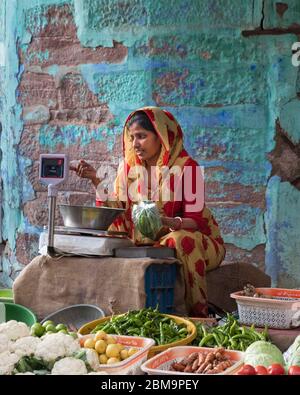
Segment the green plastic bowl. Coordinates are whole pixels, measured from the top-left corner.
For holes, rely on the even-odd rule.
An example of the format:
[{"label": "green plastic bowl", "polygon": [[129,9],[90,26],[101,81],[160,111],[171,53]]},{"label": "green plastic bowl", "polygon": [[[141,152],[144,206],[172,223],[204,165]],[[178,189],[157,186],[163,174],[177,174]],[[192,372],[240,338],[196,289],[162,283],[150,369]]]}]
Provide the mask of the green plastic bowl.
[{"label": "green plastic bowl", "polygon": [[37,318],[33,312],[31,310],[24,306],[18,304],[8,303],[5,302],[4,305],[5,305],[6,315],[6,322],[10,320],[14,320],[23,322],[29,326],[30,326],[37,322]]},{"label": "green plastic bowl", "polygon": [[0,302],[7,302],[14,303],[13,293],[12,289],[0,289]]}]

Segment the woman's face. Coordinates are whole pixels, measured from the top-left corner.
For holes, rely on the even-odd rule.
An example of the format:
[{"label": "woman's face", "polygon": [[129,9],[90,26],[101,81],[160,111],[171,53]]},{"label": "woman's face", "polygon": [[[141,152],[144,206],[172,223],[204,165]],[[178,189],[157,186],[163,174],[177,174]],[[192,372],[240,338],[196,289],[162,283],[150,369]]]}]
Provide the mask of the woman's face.
[{"label": "woman's face", "polygon": [[141,160],[146,161],[147,164],[151,166],[156,164],[156,162],[160,154],[161,148],[161,142],[158,136],[154,133],[143,128],[136,122],[129,127],[129,132],[133,147],[137,155]]}]

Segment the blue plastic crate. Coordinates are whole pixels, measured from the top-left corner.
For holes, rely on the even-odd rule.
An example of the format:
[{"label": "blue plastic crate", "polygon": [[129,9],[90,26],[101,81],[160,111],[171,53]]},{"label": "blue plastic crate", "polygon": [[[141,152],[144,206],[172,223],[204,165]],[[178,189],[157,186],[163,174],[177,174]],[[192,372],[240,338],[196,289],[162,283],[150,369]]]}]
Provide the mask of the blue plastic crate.
[{"label": "blue plastic crate", "polygon": [[154,307],[158,306],[160,312],[172,314],[175,310],[174,301],[174,290],[175,286],[177,265],[175,264],[153,264],[148,267],[145,273],[145,280],[146,302],[146,307]]}]

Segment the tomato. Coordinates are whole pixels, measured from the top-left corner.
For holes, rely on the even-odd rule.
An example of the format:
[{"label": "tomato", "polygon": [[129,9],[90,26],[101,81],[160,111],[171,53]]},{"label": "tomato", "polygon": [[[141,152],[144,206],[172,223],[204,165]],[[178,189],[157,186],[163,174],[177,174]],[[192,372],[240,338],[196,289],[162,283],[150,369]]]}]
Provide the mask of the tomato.
[{"label": "tomato", "polygon": [[288,375],[300,375],[300,366],[294,365],[295,366],[290,366],[288,371]]},{"label": "tomato", "polygon": [[285,371],[282,365],[277,363],[273,363],[275,364],[270,365],[267,370],[269,375],[284,375],[285,373]]},{"label": "tomato", "polygon": [[246,364],[236,373],[239,375],[256,375],[256,373],[255,369],[252,365]]},{"label": "tomato", "polygon": [[268,371],[266,367],[262,365],[259,365],[255,367],[256,374],[259,375],[268,375]]}]

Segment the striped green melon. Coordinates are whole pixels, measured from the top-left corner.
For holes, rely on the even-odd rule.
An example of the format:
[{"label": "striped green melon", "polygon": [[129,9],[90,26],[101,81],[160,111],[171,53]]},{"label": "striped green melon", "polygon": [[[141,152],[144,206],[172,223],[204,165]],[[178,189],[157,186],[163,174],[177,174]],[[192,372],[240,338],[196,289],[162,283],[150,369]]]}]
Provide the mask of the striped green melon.
[{"label": "striped green melon", "polygon": [[149,201],[145,201],[138,204],[134,205],[132,213],[133,221],[136,227],[140,233],[144,236],[153,240],[155,240],[156,235],[162,225],[159,212],[154,202]]}]

